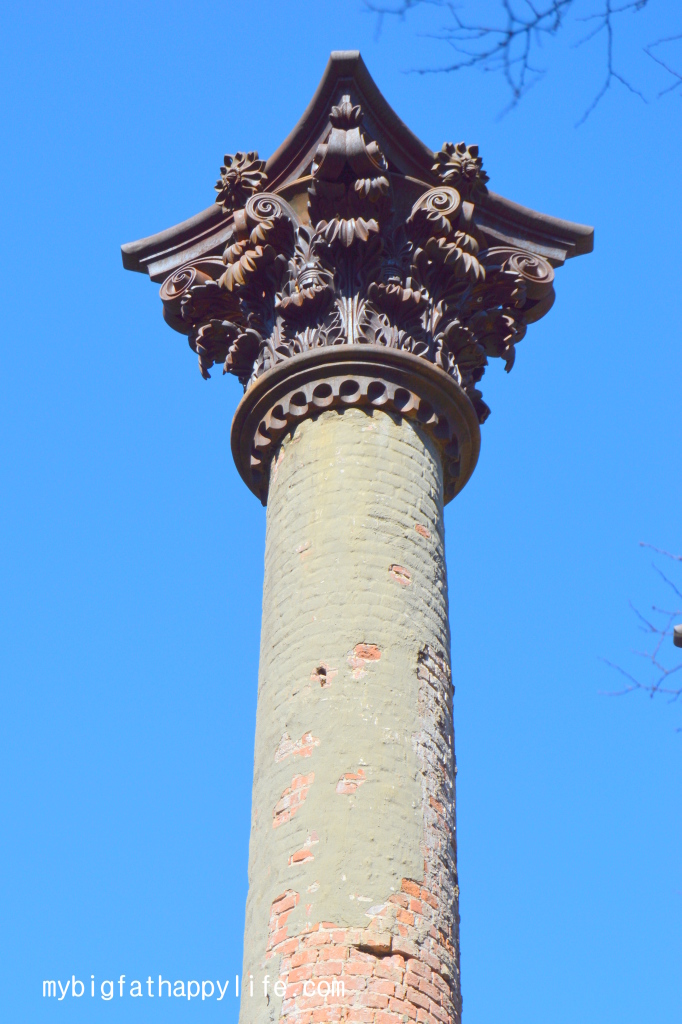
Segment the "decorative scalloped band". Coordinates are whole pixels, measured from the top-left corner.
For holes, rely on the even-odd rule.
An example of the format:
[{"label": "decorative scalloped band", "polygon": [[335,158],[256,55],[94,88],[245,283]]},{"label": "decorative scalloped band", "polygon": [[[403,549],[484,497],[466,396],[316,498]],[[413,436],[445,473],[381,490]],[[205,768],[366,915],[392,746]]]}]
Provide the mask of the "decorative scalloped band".
[{"label": "decorative scalloped band", "polygon": [[329,409],[362,408],[369,412],[375,409],[410,419],[432,437],[441,455],[443,469],[444,503],[448,502],[462,489],[474,470],[480,447],[480,429],[474,408],[462,388],[446,373],[425,360],[404,351],[375,345],[356,345],[314,349],[284,360],[268,371],[249,388],[236,411],[231,434],[232,451],[238,470],[249,488],[266,504],[271,460],[282,438],[304,419],[314,417]]}]

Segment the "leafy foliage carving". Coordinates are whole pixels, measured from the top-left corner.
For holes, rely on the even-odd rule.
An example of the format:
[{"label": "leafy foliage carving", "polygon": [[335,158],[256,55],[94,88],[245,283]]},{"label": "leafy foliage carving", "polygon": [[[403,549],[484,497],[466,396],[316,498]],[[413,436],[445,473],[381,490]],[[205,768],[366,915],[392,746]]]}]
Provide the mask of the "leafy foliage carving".
[{"label": "leafy foliage carving", "polygon": [[245,387],[273,366],[309,349],[334,345],[369,344],[401,349],[430,361],[454,378],[467,392],[482,423],[489,412],[477,387],[489,358],[501,358],[510,371],[527,324],[545,314],[553,302],[553,268],[544,258],[524,249],[490,245],[476,225],[476,205],[485,197],[487,178],[476,146],[446,143],[436,155],[433,170],[436,187],[426,187],[406,215],[400,175],[392,171],[377,142],[369,138],[361,107],[346,94],[330,111],[328,133],[311,158],[307,224],[278,194],[261,191],[266,181],[265,165],[255,152],[226,157],[217,186],[219,204],[232,216],[223,256],[200,260],[181,268],[165,281],[161,291],[166,321],[188,335],[205,378],[211,366],[222,361],[224,372],[236,375]]}]

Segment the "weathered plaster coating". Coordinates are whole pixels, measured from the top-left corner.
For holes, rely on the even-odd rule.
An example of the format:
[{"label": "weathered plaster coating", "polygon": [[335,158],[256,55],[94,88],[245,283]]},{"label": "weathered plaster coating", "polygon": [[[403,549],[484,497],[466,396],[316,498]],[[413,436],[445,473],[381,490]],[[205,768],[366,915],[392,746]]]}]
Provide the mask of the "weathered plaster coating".
[{"label": "weathered plaster coating", "polygon": [[[444,555],[442,469],[435,444],[413,423],[383,412],[349,409],[302,421],[284,440],[271,469],[267,517],[265,567],[244,968],[259,983],[265,970],[277,977],[277,966],[267,955],[272,903],[287,890],[300,894],[286,921],[287,936],[297,936],[326,921],[340,927],[367,929],[406,879],[423,880],[430,846],[426,838],[429,797],[420,726],[424,714],[423,651],[428,648],[440,657],[447,673],[445,704],[450,708],[448,603]],[[441,725],[444,773],[451,780],[448,819],[454,832],[454,758],[451,721]],[[271,998],[267,1011],[262,995],[243,999],[241,1021],[277,1019],[282,1001]],[[295,812],[288,816],[286,800],[295,799]],[[304,778],[305,800],[298,796]]]}]

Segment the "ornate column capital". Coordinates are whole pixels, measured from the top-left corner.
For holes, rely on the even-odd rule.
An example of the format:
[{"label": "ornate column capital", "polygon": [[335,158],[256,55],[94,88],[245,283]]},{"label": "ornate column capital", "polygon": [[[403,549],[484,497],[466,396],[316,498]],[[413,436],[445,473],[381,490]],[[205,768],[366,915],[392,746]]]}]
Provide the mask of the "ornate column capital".
[{"label": "ornate column capital", "polygon": [[442,431],[447,499],[463,486],[475,463],[475,420],[482,424],[490,413],[478,387],[490,357],[502,359],[508,372],[528,325],[546,314],[554,302],[554,269],[566,258],[592,249],[592,229],[548,218],[490,194],[477,146],[447,143],[434,155],[391,112],[356,53],[333,54],[317,94],[293,134],[267,163],[254,152],[226,155],[216,187],[216,207],[176,228],[124,248],[124,264],[160,278],[164,317],[171,327],[187,335],[204,378],[217,363],[240,380],[246,391],[235,424],[232,449],[245,482],[265,501],[268,459],[278,438],[294,421],[329,406],[380,404],[417,417],[436,437]]}]

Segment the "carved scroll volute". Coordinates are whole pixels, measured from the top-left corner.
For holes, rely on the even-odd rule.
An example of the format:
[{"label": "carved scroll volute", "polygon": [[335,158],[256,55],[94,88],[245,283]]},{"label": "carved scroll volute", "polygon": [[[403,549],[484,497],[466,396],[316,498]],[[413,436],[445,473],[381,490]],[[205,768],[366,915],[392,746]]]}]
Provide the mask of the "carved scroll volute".
[{"label": "carved scroll volute", "polygon": [[481,257],[487,266],[495,267],[504,272],[509,272],[523,279],[525,285],[528,298],[532,300],[537,300],[545,297],[554,284],[554,271],[550,263],[542,257],[527,250],[508,247],[495,247],[487,250]]},{"label": "carved scroll volute", "polygon": [[481,254],[481,261],[499,277],[506,278],[515,284],[510,293],[510,304],[523,311],[523,317],[526,324],[535,322],[547,313],[553,304],[555,297],[554,286],[554,269],[546,259],[527,250],[508,247],[494,247]]},{"label": "carved scroll volute", "polygon": [[260,192],[252,196],[247,202],[244,209],[248,222],[253,225],[267,221],[276,221],[283,218],[293,228],[298,227],[298,219],[294,210],[283,198],[274,193]]},{"label": "carved scroll volute", "polygon": [[224,268],[221,261],[217,257],[200,259],[179,268],[164,281],[159,292],[163,307],[163,315],[166,322],[175,330],[184,334],[189,334],[193,323],[182,315],[183,300],[186,304],[196,286],[210,286],[220,275]]},{"label": "carved scroll volute", "polygon": [[456,189],[446,186],[440,186],[424,193],[414,205],[407,223],[407,227],[412,237],[419,241],[429,237],[438,236],[444,237],[450,234],[460,212],[461,204],[461,196]]},{"label": "carved scroll volute", "polygon": [[266,280],[262,275],[278,261],[282,270],[293,250],[295,234],[298,222],[295,212],[285,200],[273,193],[257,193],[248,199],[243,209],[234,212],[233,230],[223,256],[227,268],[220,279],[220,286],[227,292],[238,292],[247,286],[259,283],[266,289],[273,286],[272,275]]}]

